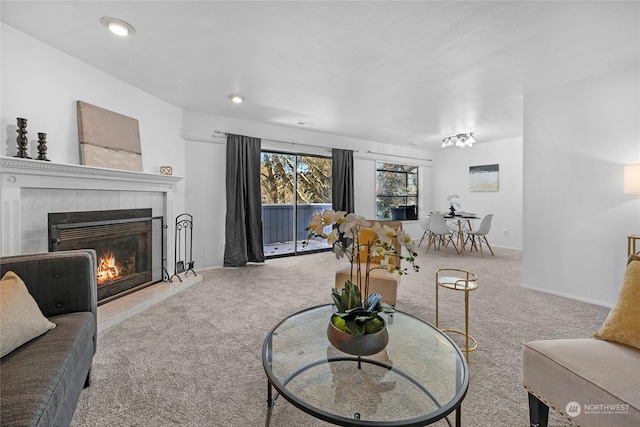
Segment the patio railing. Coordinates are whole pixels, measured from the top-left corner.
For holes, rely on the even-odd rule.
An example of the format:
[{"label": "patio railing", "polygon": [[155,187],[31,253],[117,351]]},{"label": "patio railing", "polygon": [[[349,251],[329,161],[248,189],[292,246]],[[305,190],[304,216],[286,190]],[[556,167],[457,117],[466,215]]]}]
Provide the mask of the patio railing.
[{"label": "patio railing", "polygon": [[[273,204],[269,205],[262,205],[263,237],[263,243],[267,244],[291,242],[294,240],[293,229],[293,205],[289,204]],[[326,209],[331,209],[331,204],[297,204],[297,220],[296,231],[298,240],[303,240],[307,237],[307,233],[304,229],[309,225],[312,215],[319,213]]]}]

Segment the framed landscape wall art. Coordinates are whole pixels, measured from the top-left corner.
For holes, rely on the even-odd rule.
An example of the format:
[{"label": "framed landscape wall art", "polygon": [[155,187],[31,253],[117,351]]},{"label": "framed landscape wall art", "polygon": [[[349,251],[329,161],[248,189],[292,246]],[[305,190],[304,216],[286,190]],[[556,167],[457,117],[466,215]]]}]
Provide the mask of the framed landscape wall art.
[{"label": "framed landscape wall art", "polygon": [[492,165],[470,166],[469,171],[469,192],[497,192],[499,189],[499,164],[490,164]]}]

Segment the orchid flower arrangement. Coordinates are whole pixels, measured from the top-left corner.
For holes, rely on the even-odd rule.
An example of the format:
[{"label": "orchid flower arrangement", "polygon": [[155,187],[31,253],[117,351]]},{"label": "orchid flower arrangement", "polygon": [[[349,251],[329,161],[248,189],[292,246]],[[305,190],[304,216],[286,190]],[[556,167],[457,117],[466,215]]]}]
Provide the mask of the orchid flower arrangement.
[{"label": "orchid flower arrangement", "polygon": [[452,207],[456,206],[456,207],[460,208],[461,206],[459,202],[452,200],[455,199],[459,199],[459,196],[456,194],[452,194],[448,196],[447,199],[449,203],[450,207]]},{"label": "orchid flower arrangement", "polygon": [[456,206],[459,208],[461,207],[460,203],[454,200],[455,199],[459,199],[459,196],[456,194],[452,194],[447,197],[450,207],[450,214],[452,217],[455,216]]},{"label": "orchid flower arrangement", "polygon": [[[359,301],[350,304],[347,311],[357,313],[359,317],[363,317],[363,311],[375,315],[380,311],[393,312],[393,307],[380,301],[381,296],[377,294],[369,295],[370,272],[374,269],[384,269],[389,272],[395,271],[400,275],[408,274],[408,267],[400,267],[400,260],[405,260],[410,264],[413,270],[417,272],[420,268],[415,263],[415,242],[405,231],[394,229],[385,224],[367,221],[364,217],[352,213],[330,210],[326,210],[319,214],[313,215],[310,224],[305,229],[309,233],[304,245],[314,238],[326,239],[332,246],[337,259],[346,258],[351,262],[351,272],[350,279],[345,287],[351,290],[354,284],[360,295]],[[375,234],[374,238],[363,240],[360,231],[365,228],[372,228]],[[407,255],[403,255],[395,246],[394,239],[398,241],[402,247],[406,248]],[[335,301],[340,299],[340,291],[334,288],[332,295]],[[325,227],[334,226],[329,233],[325,233]],[[344,314],[344,318],[353,317],[346,313],[337,313]],[[376,262],[371,261],[376,258]]]}]

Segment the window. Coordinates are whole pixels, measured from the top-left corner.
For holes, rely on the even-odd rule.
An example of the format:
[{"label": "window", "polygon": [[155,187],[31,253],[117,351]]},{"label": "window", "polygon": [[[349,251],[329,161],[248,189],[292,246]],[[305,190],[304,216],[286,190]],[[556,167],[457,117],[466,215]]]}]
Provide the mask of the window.
[{"label": "window", "polygon": [[[418,202],[418,193],[417,189],[418,175],[418,170],[417,166],[412,166],[380,162],[376,162],[376,219],[382,220],[395,218],[392,209],[407,206],[414,206],[417,210]],[[400,217],[404,220],[404,214]]]}]

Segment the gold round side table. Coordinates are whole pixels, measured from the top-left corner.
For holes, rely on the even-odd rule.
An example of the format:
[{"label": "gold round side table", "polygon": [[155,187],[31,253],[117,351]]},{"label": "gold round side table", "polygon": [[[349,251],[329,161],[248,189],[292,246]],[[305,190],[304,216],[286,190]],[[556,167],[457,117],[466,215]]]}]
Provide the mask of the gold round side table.
[{"label": "gold round side table", "polygon": [[448,332],[460,334],[465,337],[465,348],[460,349],[465,355],[467,363],[469,362],[469,353],[477,349],[478,345],[476,339],[469,335],[469,292],[475,290],[478,286],[477,282],[478,278],[474,273],[459,269],[444,268],[436,270],[436,317],[435,326],[439,329],[439,287],[447,289],[464,292],[465,302],[465,331],[454,329],[441,329],[442,332]]}]

